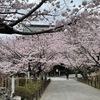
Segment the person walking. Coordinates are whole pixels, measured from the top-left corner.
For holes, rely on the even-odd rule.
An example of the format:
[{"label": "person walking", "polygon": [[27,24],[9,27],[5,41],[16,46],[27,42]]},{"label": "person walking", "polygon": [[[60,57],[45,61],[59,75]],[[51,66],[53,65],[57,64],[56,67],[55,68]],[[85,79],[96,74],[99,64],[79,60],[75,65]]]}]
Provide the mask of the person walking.
[{"label": "person walking", "polygon": [[68,80],[69,78],[69,69],[67,67],[65,71],[66,77]]}]

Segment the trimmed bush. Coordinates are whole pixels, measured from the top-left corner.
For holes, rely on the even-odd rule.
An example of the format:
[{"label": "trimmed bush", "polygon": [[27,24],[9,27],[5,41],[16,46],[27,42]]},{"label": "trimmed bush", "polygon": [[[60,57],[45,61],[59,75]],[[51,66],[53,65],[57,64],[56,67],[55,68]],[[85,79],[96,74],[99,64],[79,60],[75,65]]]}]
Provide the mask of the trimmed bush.
[{"label": "trimmed bush", "polygon": [[26,99],[27,100],[31,100],[32,95],[31,91],[27,88],[21,86],[17,86],[15,89],[15,94],[13,95],[17,96],[21,96],[22,100]]},{"label": "trimmed bush", "polygon": [[33,83],[29,83],[25,85],[26,89],[27,87],[31,92],[32,93],[34,94],[36,90],[37,91],[41,86],[41,83],[35,82]]},{"label": "trimmed bush", "polygon": [[69,74],[75,74],[75,70],[73,69],[69,69]]}]

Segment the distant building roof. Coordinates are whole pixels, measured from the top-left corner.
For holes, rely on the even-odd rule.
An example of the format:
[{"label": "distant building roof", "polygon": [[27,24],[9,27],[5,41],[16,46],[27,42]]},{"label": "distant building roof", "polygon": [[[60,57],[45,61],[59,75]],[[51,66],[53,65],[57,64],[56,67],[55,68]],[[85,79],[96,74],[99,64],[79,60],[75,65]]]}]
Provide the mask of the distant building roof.
[{"label": "distant building roof", "polygon": [[36,24],[32,25],[31,23],[30,27],[48,27],[46,28],[50,27],[54,27],[54,25],[50,26],[52,25],[43,25],[39,24],[41,25]]},{"label": "distant building roof", "polygon": [[27,25],[29,26],[25,27],[23,31],[26,32],[31,32],[34,31],[32,32],[42,31],[49,28],[54,27],[54,25],[50,25],[40,24],[30,24],[32,25]]}]

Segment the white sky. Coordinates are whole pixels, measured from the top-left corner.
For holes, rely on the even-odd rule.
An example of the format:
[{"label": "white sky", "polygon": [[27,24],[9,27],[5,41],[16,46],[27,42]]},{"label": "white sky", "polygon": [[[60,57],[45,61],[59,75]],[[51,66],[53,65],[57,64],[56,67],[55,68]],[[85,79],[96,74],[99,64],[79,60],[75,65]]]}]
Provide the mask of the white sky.
[{"label": "white sky", "polygon": [[[84,0],[73,0],[75,2],[73,3],[78,5],[82,3],[82,1],[86,1]],[[31,3],[35,1],[37,2],[41,0],[29,0],[30,4]],[[61,2],[66,1],[70,2],[71,0],[57,0]],[[92,1],[90,0],[85,0],[88,1]]]},{"label": "white sky", "polygon": [[41,1],[39,0],[29,0],[30,4],[31,3],[35,1],[36,2]]},{"label": "white sky", "polygon": [[[76,6],[77,6],[83,3],[82,2],[82,1],[86,1],[84,0],[73,0],[73,1],[72,5],[70,2],[71,0],[65,0],[66,1],[67,1],[67,5],[68,5],[70,9],[73,8],[74,3]],[[31,3],[35,1],[35,2],[42,1],[40,0],[29,0],[30,4]],[[8,36],[5,34],[6,35],[2,34],[4,35],[0,35],[0,37],[4,36]],[[64,0],[58,0],[56,1],[60,1],[63,2]],[[92,1],[90,0],[86,0],[87,1]],[[43,8],[46,7],[45,5]],[[46,22],[45,21],[45,23],[46,23]],[[47,23],[48,23],[48,22],[47,21]]]}]

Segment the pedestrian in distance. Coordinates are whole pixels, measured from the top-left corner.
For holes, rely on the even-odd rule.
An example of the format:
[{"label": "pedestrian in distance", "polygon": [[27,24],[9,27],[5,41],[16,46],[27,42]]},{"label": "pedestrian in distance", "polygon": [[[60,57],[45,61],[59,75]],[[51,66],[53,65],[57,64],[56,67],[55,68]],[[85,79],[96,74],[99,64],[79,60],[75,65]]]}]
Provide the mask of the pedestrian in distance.
[{"label": "pedestrian in distance", "polygon": [[67,67],[65,71],[66,77],[68,80],[69,78],[69,69]]}]

